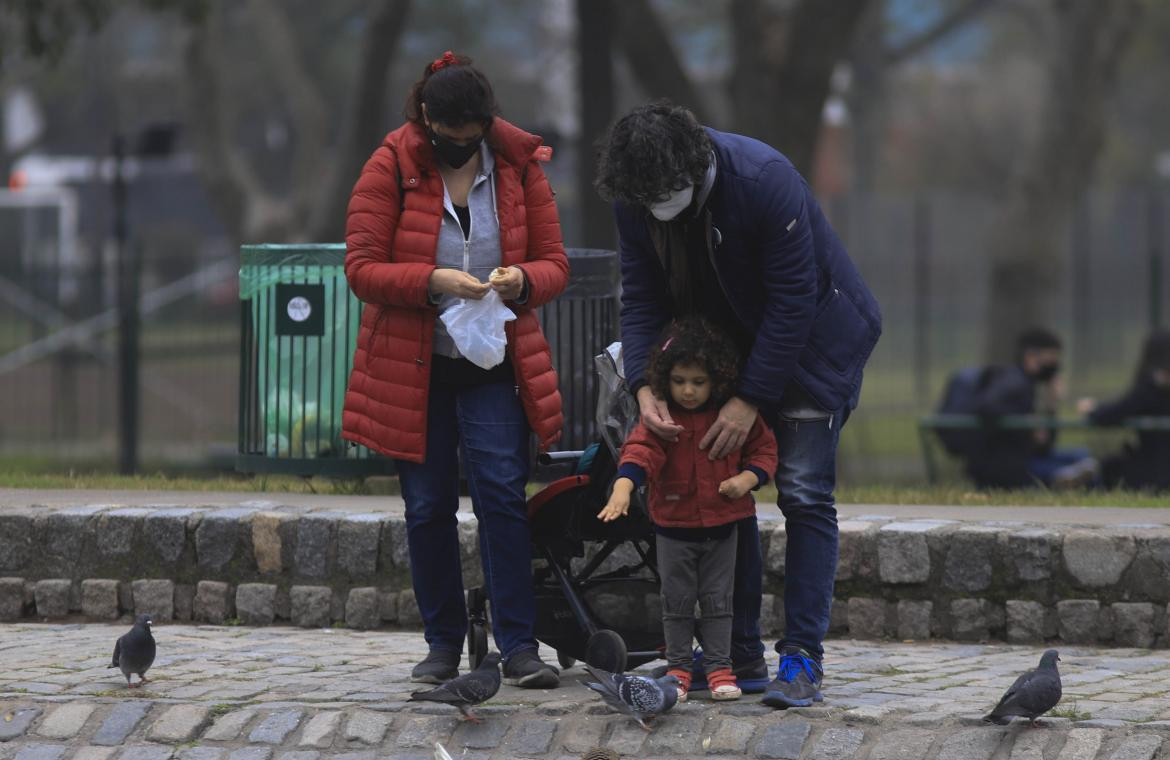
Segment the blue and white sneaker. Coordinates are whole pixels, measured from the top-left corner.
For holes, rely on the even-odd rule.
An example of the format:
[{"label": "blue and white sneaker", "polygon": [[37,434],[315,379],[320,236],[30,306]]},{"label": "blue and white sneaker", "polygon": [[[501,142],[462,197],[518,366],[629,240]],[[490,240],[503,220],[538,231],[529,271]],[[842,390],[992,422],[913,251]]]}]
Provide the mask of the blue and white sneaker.
[{"label": "blue and white sneaker", "polygon": [[823,678],[823,671],[821,662],[810,655],[806,650],[794,645],[786,645],[780,649],[780,661],[776,678],[767,686],[765,695],[761,700],[763,704],[782,709],[793,707],[809,706],[814,702],[824,701],[820,688]]}]

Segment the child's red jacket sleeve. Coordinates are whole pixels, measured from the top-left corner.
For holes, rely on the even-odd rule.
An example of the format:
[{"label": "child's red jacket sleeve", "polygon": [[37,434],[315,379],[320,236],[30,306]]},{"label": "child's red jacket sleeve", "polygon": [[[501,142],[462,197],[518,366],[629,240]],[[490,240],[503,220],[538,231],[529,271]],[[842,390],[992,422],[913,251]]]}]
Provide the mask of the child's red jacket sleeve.
[{"label": "child's red jacket sleeve", "polygon": [[[660,472],[666,461],[666,451],[667,443],[639,422],[628,436],[622,448],[619,463],[619,476],[629,477],[640,488],[647,478],[652,478]],[[775,442],[773,438],[773,461],[775,458]]]},{"label": "child's red jacket sleeve", "polygon": [[778,449],[776,439],[771,429],[758,415],[741,450],[741,467],[746,470],[750,468],[756,471],[758,476],[762,472],[766,477],[760,477],[760,485],[764,484],[776,470],[778,462]]}]

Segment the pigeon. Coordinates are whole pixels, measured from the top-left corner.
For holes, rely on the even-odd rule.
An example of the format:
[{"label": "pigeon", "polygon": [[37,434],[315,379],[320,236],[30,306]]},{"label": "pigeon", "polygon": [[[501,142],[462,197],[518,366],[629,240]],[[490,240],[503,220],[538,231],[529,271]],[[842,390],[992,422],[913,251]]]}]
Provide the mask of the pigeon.
[{"label": "pigeon", "polygon": [[585,664],[586,669],[598,682],[584,682],[585,686],[599,693],[605,702],[617,710],[632,716],[644,730],[650,730],[645,721],[668,711],[674,707],[678,698],[678,680],[675,676],[667,675],[657,679],[642,676],[611,673]]},{"label": "pigeon", "polygon": [[465,719],[478,723],[482,722],[471,712],[471,707],[482,703],[494,696],[500,688],[501,678],[499,669],[500,657],[499,652],[489,652],[476,670],[449,681],[434,689],[411,693],[410,701],[434,701],[449,704],[458,708]]},{"label": "pigeon", "polygon": [[[154,661],[156,653],[156,644],[151,632],[152,622],[148,614],[139,614],[129,632],[120,637],[115,644],[110,668],[120,668],[127,681],[127,688],[135,688],[147,682],[145,674]],[[131,683],[132,673],[137,673],[140,679],[139,683]]]},{"label": "pigeon", "polygon": [[1055,707],[1060,701],[1062,694],[1061,679],[1055,663],[1059,660],[1058,651],[1050,649],[1044,653],[1037,668],[1023,673],[1007,691],[996,706],[983,720],[1002,725],[1009,723],[1013,716],[1021,716],[1027,718],[1034,723],[1036,718]]}]

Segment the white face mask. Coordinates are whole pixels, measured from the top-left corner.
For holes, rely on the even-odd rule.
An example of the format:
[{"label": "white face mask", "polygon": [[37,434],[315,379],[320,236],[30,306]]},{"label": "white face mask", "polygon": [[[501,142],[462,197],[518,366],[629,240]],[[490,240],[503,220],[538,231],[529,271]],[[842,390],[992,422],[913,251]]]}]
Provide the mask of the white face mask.
[{"label": "white face mask", "polygon": [[668,195],[667,199],[649,205],[649,210],[654,217],[661,221],[668,221],[676,217],[692,203],[695,185],[691,184],[682,189],[674,191]]}]

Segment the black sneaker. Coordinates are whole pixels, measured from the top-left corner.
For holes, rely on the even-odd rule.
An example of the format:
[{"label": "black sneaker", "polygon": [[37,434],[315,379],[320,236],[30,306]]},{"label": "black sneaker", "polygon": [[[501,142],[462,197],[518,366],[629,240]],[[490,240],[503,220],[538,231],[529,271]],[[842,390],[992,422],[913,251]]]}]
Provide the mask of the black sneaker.
[{"label": "black sneaker", "polygon": [[458,676],[458,668],[462,655],[458,652],[432,649],[424,660],[412,669],[411,682],[431,684],[441,684]]},{"label": "black sneaker", "polygon": [[821,663],[806,651],[794,645],[786,645],[780,651],[780,660],[777,676],[767,687],[765,695],[761,700],[764,704],[781,709],[790,707],[809,706],[814,702],[823,701],[823,696],[819,689],[823,679],[823,671]]},{"label": "black sneaker", "polygon": [[759,693],[764,691],[768,684],[769,671],[765,660],[762,656],[757,659],[742,663],[733,663],[733,673],[741,690],[745,693]]},{"label": "black sneaker", "polygon": [[535,649],[524,649],[514,654],[504,663],[503,672],[503,682],[508,685],[517,686],[525,688],[541,688],[545,689],[554,688],[559,685],[559,670],[541,660]]}]

